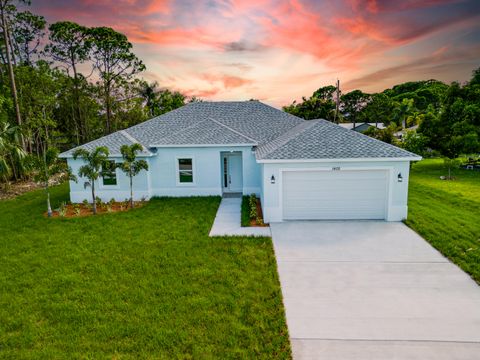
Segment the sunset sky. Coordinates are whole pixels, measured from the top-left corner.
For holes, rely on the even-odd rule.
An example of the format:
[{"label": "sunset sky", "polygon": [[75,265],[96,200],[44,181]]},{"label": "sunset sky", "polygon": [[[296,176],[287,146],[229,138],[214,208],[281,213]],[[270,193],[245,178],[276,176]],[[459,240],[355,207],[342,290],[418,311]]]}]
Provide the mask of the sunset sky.
[{"label": "sunset sky", "polygon": [[69,20],[88,26],[108,26],[127,35],[134,47],[134,51],[145,63],[148,69],[142,76],[149,80],[156,80],[161,86],[209,100],[245,100],[256,98],[278,107],[310,94],[320,86],[332,84],[339,78],[344,92],[357,88],[367,92],[379,91],[405,81],[435,78],[447,82],[468,80],[473,69],[480,66],[480,0],[339,0],[335,1],[307,0],[211,0],[205,1],[131,0],[32,0],[32,11],[41,14],[50,22]]}]

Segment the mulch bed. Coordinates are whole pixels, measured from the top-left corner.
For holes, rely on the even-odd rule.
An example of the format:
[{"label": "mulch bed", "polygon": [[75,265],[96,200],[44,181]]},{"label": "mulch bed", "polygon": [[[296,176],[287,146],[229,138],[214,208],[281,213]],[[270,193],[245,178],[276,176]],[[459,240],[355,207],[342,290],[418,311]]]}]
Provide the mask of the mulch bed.
[{"label": "mulch bed", "polygon": [[[256,205],[258,217],[263,220],[263,214],[260,200],[258,197],[256,200]],[[256,219],[252,218],[250,220],[250,226],[255,227],[268,227],[269,225],[264,223],[258,224]]]},{"label": "mulch bed", "polygon": [[[93,215],[93,210],[91,204],[87,206],[83,204],[68,204],[64,206],[66,211],[63,217],[60,213],[58,209],[53,210],[52,217],[60,217],[69,218],[91,216]],[[97,205],[97,215],[108,213],[123,212],[131,210],[129,202],[127,206],[125,202],[113,202],[115,203]],[[134,203],[134,208],[140,208],[146,203],[139,201]],[[43,216],[48,217],[48,213],[46,211]],[[77,208],[80,211],[76,211]]]}]

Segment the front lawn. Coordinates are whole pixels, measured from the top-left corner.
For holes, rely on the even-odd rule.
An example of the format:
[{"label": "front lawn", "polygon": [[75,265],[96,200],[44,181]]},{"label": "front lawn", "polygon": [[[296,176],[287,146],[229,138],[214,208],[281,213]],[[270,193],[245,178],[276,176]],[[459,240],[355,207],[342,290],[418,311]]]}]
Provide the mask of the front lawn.
[{"label": "front lawn", "polygon": [[438,179],[442,175],[446,175],[446,171],[443,167],[443,160],[437,159],[427,159],[412,165],[410,180],[409,193],[409,214],[406,223],[421,235],[453,262],[458,265],[480,284],[480,172],[470,170],[456,169],[452,172],[456,179],[451,181]]},{"label": "front lawn", "polygon": [[[208,234],[221,198],[154,199],[144,207],[127,212],[71,219],[44,219],[44,192],[37,191],[0,203],[0,358],[61,359],[84,358],[134,359],[143,358],[290,358],[290,349],[272,245],[270,238],[209,238]],[[55,205],[67,199],[67,185],[53,188],[53,201]]]}]

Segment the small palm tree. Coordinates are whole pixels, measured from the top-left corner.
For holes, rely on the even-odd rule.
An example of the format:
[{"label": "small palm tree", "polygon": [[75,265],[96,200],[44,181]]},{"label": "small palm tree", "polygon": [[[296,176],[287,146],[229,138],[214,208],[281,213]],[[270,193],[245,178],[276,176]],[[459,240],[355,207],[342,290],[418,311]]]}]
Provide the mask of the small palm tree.
[{"label": "small palm tree", "polygon": [[59,152],[56,148],[51,148],[43,152],[43,156],[35,157],[33,159],[33,166],[37,171],[34,177],[35,181],[40,182],[43,184],[45,191],[47,195],[47,207],[48,217],[52,217],[52,212],[50,200],[49,182],[52,176],[64,172],[66,172],[68,176],[68,179],[76,181],[76,177],[72,174],[70,170],[65,163],[60,161],[58,157]]},{"label": "small palm tree", "polygon": [[89,180],[83,184],[86,189],[89,185],[91,187],[92,201],[93,214],[95,215],[97,212],[96,205],[95,186],[95,182],[99,177],[103,175],[103,170],[107,170],[106,167],[108,167],[108,161],[109,151],[107,147],[102,146],[96,148],[90,152],[88,150],[81,148],[74,151],[73,156],[74,159],[80,158],[86,163],[79,168],[78,175],[81,177],[85,177]]},{"label": "small palm tree", "polygon": [[143,149],[140,144],[137,143],[130,146],[126,145],[121,146],[120,150],[124,161],[116,165],[129,177],[130,183],[130,205],[132,209],[134,207],[133,196],[133,177],[137,175],[141,170],[148,170],[148,163],[144,160],[136,160],[136,153]]}]

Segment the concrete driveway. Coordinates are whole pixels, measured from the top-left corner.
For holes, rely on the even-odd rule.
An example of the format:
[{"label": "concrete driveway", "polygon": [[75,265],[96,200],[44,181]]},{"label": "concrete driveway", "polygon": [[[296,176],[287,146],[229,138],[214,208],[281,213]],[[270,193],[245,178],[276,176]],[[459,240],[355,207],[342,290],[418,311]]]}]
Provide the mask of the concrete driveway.
[{"label": "concrete driveway", "polygon": [[307,221],[270,224],[277,261],[294,359],[436,359],[480,359],[480,289],[471,278],[442,256],[422,238],[402,223],[390,223],[377,221],[339,222],[321,222]]}]

